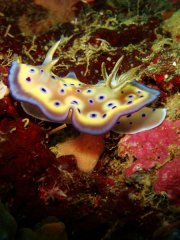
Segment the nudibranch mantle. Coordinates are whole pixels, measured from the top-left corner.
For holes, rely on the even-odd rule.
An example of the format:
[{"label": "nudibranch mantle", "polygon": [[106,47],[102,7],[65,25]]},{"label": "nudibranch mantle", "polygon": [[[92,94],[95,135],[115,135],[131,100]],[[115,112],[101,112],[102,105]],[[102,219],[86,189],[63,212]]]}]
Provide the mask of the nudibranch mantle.
[{"label": "nudibranch mantle", "polygon": [[105,133],[114,128],[114,131],[122,133],[133,133],[149,129],[158,125],[164,120],[166,113],[166,109],[152,109],[145,106],[156,100],[160,94],[159,91],[148,87],[136,81],[121,77],[117,77],[117,72],[122,59],[121,57],[116,64],[110,75],[107,74],[104,63],[102,66],[102,73],[104,80],[95,85],[86,84],[79,81],[74,72],[70,72],[66,77],[59,77],[51,71],[52,67],[57,63],[58,59],[53,59],[53,56],[60,42],[59,40],[50,48],[42,65],[38,66],[32,66],[14,61],[11,67],[8,79],[11,93],[13,97],[22,102],[23,109],[29,114],[37,118],[49,121],[72,123],[78,130],[82,132],[96,135]]}]

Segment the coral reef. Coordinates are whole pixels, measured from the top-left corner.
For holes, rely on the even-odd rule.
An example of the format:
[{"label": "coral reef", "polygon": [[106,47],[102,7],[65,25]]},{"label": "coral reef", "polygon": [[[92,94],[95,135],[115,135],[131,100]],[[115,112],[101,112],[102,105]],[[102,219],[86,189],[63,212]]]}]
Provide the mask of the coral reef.
[{"label": "coral reef", "polygon": [[[41,239],[45,240],[66,239],[72,240],[91,239],[97,240],[104,239],[154,239],[171,239],[175,236],[179,236],[179,190],[180,180],[178,170],[180,161],[179,144],[179,131],[180,127],[179,112],[179,91],[180,85],[178,52],[179,48],[179,39],[177,21],[179,14],[176,1],[171,1],[166,10],[166,4],[152,8],[148,11],[143,11],[141,4],[137,7],[131,4],[130,8],[124,3],[123,8],[119,8],[118,1],[85,1],[76,5],[78,11],[72,11],[70,15],[71,19],[67,23],[53,22],[45,26],[40,24],[41,19],[47,21],[49,12],[38,6],[32,1],[28,2],[15,0],[6,4],[0,2],[0,32],[1,36],[0,63],[0,194],[0,238],[18,239],[23,240],[28,239],[32,240]],[[167,117],[163,124],[153,129],[132,135],[124,135],[111,132],[97,139],[90,136],[83,136],[69,124],[60,126],[56,123],[41,121],[27,115],[23,110],[20,103],[10,95],[7,81],[8,71],[13,60],[22,60],[32,65],[41,63],[47,50],[59,39],[61,35],[65,36],[58,49],[56,55],[60,58],[54,71],[59,76],[64,76],[71,70],[76,72],[78,79],[85,83],[97,83],[101,78],[101,63],[105,62],[108,73],[112,70],[115,63],[123,54],[124,58],[117,75],[123,74],[138,66],[138,70],[134,78],[144,84],[161,92],[161,96],[151,107],[165,107],[167,111]],[[82,169],[88,169],[88,173],[80,171],[77,166]],[[65,6],[62,10],[57,9],[57,14],[66,10]],[[90,163],[83,162],[87,155]],[[83,153],[81,146],[85,149]],[[96,149],[99,143],[100,147]]]},{"label": "coral reef", "polygon": [[2,203],[0,203],[0,235],[2,239],[13,239],[17,230],[17,224],[15,220],[10,214]]},{"label": "coral reef", "polygon": [[62,222],[58,222],[57,218],[53,217],[50,217],[46,219],[42,222],[37,224],[36,228],[33,232],[33,230],[29,228],[23,228],[17,229],[17,224],[15,220],[2,203],[1,205],[0,203],[0,215],[1,219],[0,224],[0,235],[1,239],[15,239],[15,238],[19,240],[29,239],[34,240],[46,240],[50,239],[55,240],[67,240],[67,235],[65,230],[65,226]]}]

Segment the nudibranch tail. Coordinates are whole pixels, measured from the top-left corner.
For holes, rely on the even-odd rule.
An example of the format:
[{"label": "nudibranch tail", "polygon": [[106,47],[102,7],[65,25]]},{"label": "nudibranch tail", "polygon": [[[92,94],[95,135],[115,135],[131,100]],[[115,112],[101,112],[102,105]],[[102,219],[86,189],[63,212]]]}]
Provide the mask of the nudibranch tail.
[{"label": "nudibranch tail", "polygon": [[[34,66],[20,63],[16,61],[12,63],[9,73],[8,79],[11,93],[13,97],[22,102],[22,106],[26,113],[34,117],[44,120],[56,122],[71,123],[81,132],[97,135],[106,133],[118,124],[119,118],[124,124],[124,130],[118,126],[118,132],[134,132],[146,130],[161,123],[165,116],[165,110],[161,110],[157,109],[157,112],[151,112],[146,106],[156,100],[160,93],[158,90],[150,88],[138,82],[133,80],[133,75],[136,70],[132,69],[126,74],[117,77],[118,69],[122,61],[123,57],[118,60],[110,75],[108,75],[104,64],[102,64],[102,72],[104,80],[95,85],[86,84],[78,80],[74,72],[70,72],[66,77],[59,77],[52,72],[52,68],[58,60],[52,58],[61,40],[52,46],[48,52],[42,65]],[[149,120],[144,121],[145,117],[139,118],[144,112]],[[128,123],[130,118],[132,123]],[[128,117],[132,114],[133,117]]]},{"label": "nudibranch tail", "polygon": [[132,134],[140,132],[154,128],[161,124],[164,120],[166,116],[166,109],[164,108],[157,108],[159,109],[145,107],[140,110],[134,113],[124,116],[120,118],[119,119],[116,124],[112,130],[115,132],[123,134]]}]

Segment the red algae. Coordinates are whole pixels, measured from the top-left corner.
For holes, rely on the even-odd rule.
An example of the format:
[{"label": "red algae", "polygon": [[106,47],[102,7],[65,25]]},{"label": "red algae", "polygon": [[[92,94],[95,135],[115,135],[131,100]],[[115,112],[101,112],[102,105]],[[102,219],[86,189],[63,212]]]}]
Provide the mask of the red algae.
[{"label": "red algae", "polygon": [[1,166],[0,173],[2,178],[2,176],[6,177],[7,175],[13,179],[17,178],[31,178],[32,175],[51,164],[52,163],[48,160],[53,158],[53,156],[49,150],[45,146],[42,141],[44,137],[45,140],[45,134],[39,126],[33,123],[29,123],[29,119],[18,119],[13,121],[8,119],[3,119],[0,124],[1,136],[6,140],[1,142],[0,145]]}]

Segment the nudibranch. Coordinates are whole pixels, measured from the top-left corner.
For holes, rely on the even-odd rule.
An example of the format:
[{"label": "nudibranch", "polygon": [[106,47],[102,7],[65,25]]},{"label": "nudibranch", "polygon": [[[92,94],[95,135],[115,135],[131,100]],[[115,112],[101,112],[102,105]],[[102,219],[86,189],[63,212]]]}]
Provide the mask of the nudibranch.
[{"label": "nudibranch", "polygon": [[157,109],[145,107],[157,99],[160,94],[158,90],[146,86],[134,80],[128,78],[123,75],[117,77],[117,72],[122,60],[122,56],[116,63],[111,73],[108,76],[104,62],[102,65],[102,75],[104,79],[100,81],[96,85],[86,84],[78,80],[74,72],[70,72],[66,77],[59,77],[50,70],[57,62],[59,58],[53,59],[53,56],[61,40],[58,40],[49,50],[42,65],[35,66],[24,64],[14,60],[10,69],[8,79],[11,93],[14,98],[20,101],[25,112],[39,119],[56,122],[66,123],[70,123],[81,132],[97,135],[107,133],[110,129],[120,133],[135,133],[153,128],[161,124],[165,117],[166,113],[166,109],[162,108]]}]

